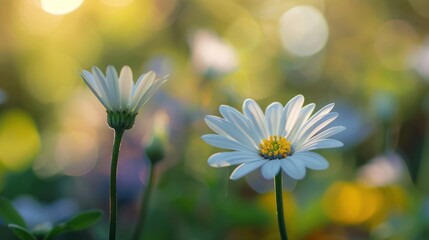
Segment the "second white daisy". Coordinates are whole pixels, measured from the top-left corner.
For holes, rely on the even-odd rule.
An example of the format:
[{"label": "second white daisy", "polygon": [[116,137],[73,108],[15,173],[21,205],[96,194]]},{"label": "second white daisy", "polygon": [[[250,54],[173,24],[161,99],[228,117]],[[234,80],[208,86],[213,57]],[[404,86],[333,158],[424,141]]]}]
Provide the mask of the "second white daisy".
[{"label": "second white daisy", "polygon": [[108,66],[106,72],[106,77],[99,68],[95,67],[92,68],[92,73],[85,70],[82,71],[82,77],[94,94],[105,107],[109,111],[115,112],[116,111],[124,111],[130,113],[137,113],[146,101],[152,96],[156,89],[158,89],[161,84],[167,81],[167,77],[156,78],[156,74],[152,71],[141,75],[134,84],[132,71],[129,66],[124,66],[121,70],[119,76],[113,66]]},{"label": "second white daisy", "polygon": [[208,134],[201,137],[205,142],[216,147],[227,149],[232,151],[217,153],[209,157],[208,162],[211,167],[225,167],[233,165],[239,165],[232,173],[230,178],[236,180],[259,168],[264,178],[273,179],[281,170],[294,179],[302,179],[306,174],[306,168],[317,170],[324,170],[330,165],[323,156],[311,151],[317,149],[334,148],[343,146],[342,142],[329,138],[344,130],[344,126],[336,126],[325,129],[327,125],[337,118],[338,114],[330,111],[335,107],[333,103],[327,105],[311,116],[316,104],[311,103],[303,107],[304,99],[303,95],[297,95],[284,106],[277,102],[270,104],[264,114],[258,104],[253,99],[247,99],[243,104],[243,113],[229,106],[223,105],[219,108],[223,118],[210,115],[204,119],[207,124],[216,134]]}]

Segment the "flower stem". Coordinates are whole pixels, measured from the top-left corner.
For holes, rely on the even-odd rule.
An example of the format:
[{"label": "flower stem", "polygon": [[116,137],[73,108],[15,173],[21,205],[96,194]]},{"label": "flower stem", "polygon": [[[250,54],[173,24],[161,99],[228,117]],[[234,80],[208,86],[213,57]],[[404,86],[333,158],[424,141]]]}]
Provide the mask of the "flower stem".
[{"label": "flower stem", "polygon": [[281,172],[276,175],[275,180],[275,189],[276,197],[277,213],[277,217],[280,235],[281,236],[281,240],[288,240],[285,222],[284,215],[283,204],[282,191],[282,172]]},{"label": "flower stem", "polygon": [[112,151],[111,171],[110,176],[110,217],[109,236],[109,240],[115,240],[116,238],[116,233],[117,211],[117,189],[116,191],[117,186],[116,185],[117,171],[119,152],[121,140],[125,129],[119,128],[115,130],[115,134],[114,143]]},{"label": "flower stem", "polygon": [[152,187],[154,178],[154,173],[153,169],[155,165],[150,166],[150,170],[149,174],[150,174],[144,194],[142,198],[141,197],[140,210],[139,217],[137,225],[133,235],[133,240],[139,240],[141,235],[143,231],[144,225],[146,219],[149,203],[150,196],[152,191]]}]

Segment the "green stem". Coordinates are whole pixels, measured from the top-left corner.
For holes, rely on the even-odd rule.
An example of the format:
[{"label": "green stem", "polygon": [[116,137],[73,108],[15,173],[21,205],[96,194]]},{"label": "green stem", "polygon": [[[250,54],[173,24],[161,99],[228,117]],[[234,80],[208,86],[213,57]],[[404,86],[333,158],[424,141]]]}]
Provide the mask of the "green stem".
[{"label": "green stem", "polygon": [[137,225],[133,236],[133,240],[139,240],[141,235],[143,231],[144,225],[146,219],[149,203],[150,196],[152,191],[152,187],[154,178],[154,173],[153,169],[155,165],[150,166],[150,170],[149,174],[150,174],[144,194],[142,198],[141,197],[140,210],[139,217]]},{"label": "green stem", "polygon": [[277,215],[279,230],[281,238],[281,240],[288,240],[285,222],[284,215],[283,204],[282,191],[282,172],[280,172],[276,175],[275,180],[275,187],[276,199],[277,211]]},{"label": "green stem", "polygon": [[116,238],[116,233],[117,211],[117,188],[116,184],[117,172],[118,159],[121,140],[125,129],[115,129],[115,135],[113,148],[112,153],[111,169],[110,178],[110,217],[109,236],[109,240],[115,240]]}]

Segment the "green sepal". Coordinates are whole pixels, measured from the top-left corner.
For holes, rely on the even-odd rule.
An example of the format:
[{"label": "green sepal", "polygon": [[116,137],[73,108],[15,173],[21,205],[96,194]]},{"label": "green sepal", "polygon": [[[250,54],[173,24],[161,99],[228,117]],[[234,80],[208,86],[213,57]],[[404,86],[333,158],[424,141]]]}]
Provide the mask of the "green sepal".
[{"label": "green sepal", "polygon": [[116,130],[120,130],[123,129],[127,130],[132,128],[135,122],[135,119],[137,115],[137,113],[135,113],[124,111],[119,112],[115,111],[107,111],[107,119],[108,125],[112,128]]},{"label": "green sepal", "polygon": [[153,165],[154,165],[160,161],[165,157],[165,148],[162,140],[158,137],[154,137],[152,141],[146,149],[146,154],[149,159]]}]

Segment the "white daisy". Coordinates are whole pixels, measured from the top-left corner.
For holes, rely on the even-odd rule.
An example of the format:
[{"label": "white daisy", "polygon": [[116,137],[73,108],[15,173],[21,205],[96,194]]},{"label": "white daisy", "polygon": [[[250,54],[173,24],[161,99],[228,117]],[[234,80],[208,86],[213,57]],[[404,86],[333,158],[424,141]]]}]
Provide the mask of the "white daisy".
[{"label": "white daisy", "polygon": [[220,112],[224,118],[210,115],[204,119],[207,124],[216,134],[209,134],[202,136],[203,140],[213,146],[234,151],[216,153],[208,158],[208,164],[213,167],[224,167],[241,164],[232,172],[230,178],[236,180],[259,168],[264,178],[273,179],[281,170],[294,179],[302,179],[306,173],[306,168],[317,170],[324,170],[330,165],[325,158],[310,150],[341,147],[344,143],[328,138],[346,129],[342,125],[323,129],[337,117],[339,113],[329,112],[335,107],[333,103],[327,105],[310,117],[315,107],[314,102],[303,107],[304,99],[303,95],[297,95],[284,106],[277,102],[270,104],[264,114],[258,104],[253,99],[247,99],[243,104],[243,114],[232,107],[224,105],[220,106]]},{"label": "white daisy", "polygon": [[151,71],[140,76],[134,85],[132,71],[129,66],[124,66],[121,70],[119,77],[114,67],[112,66],[108,66],[106,72],[106,77],[100,69],[94,66],[92,69],[92,73],[83,69],[81,76],[94,94],[109,112],[118,112],[137,113],[143,105],[153,94],[159,87],[163,83],[167,81],[167,77],[157,78],[155,73]]}]

